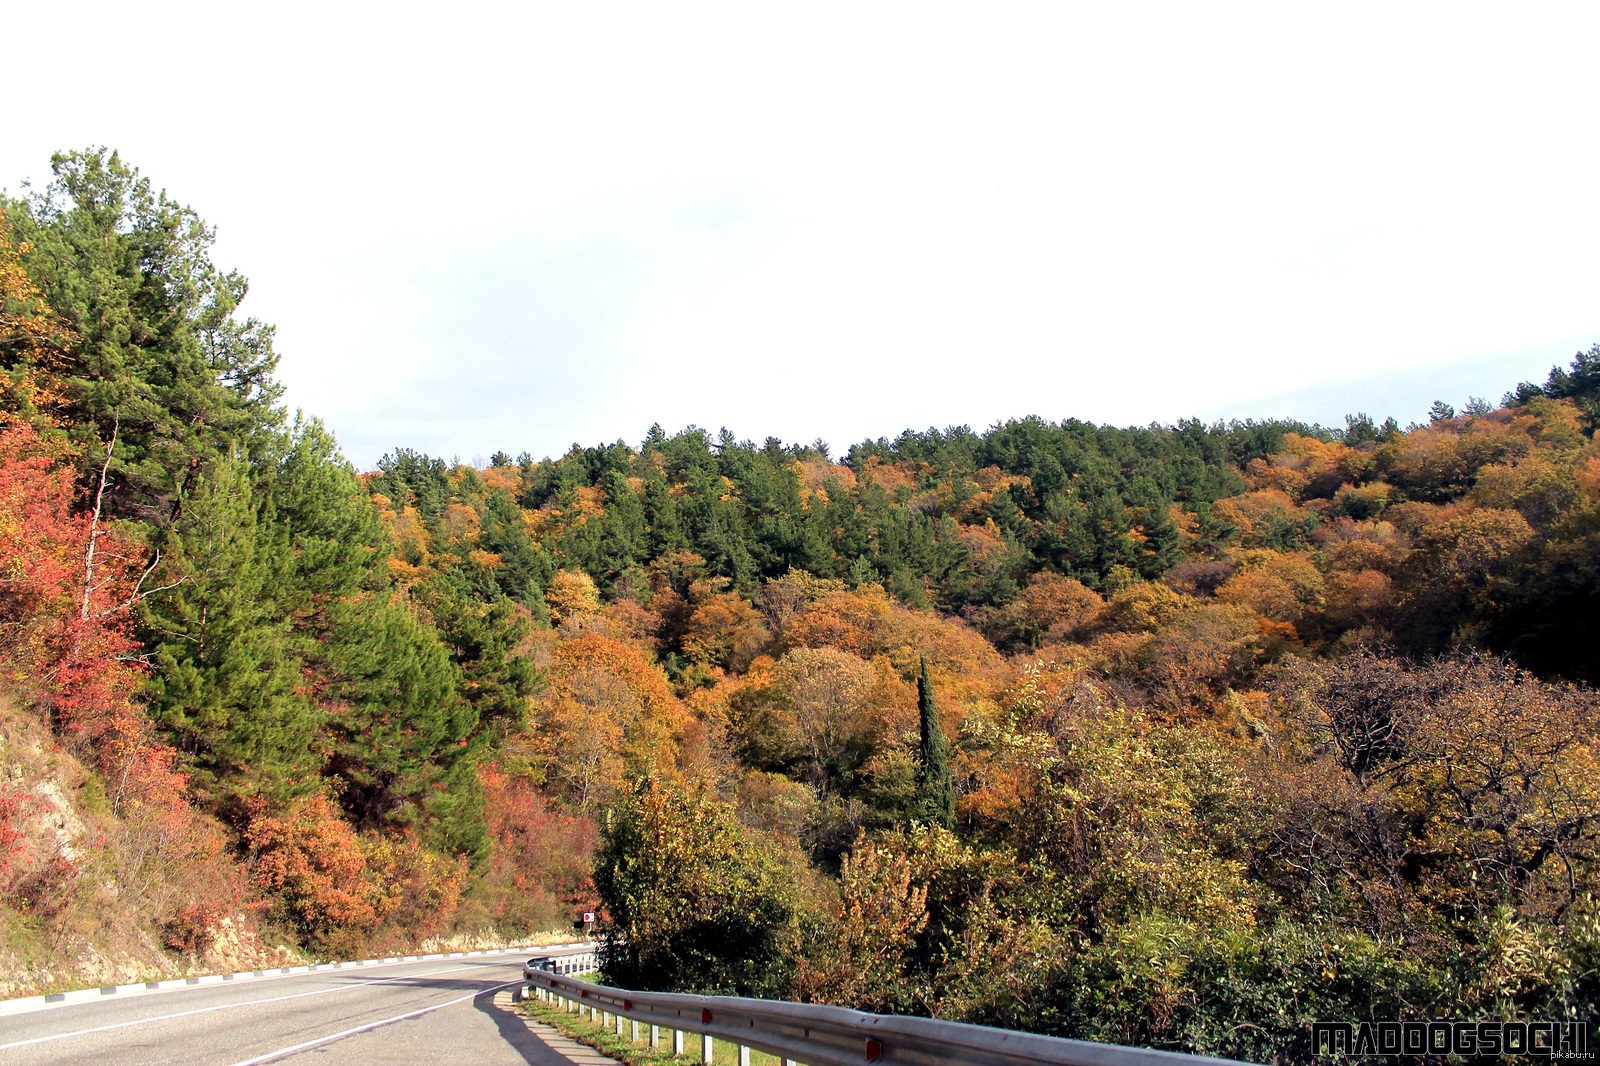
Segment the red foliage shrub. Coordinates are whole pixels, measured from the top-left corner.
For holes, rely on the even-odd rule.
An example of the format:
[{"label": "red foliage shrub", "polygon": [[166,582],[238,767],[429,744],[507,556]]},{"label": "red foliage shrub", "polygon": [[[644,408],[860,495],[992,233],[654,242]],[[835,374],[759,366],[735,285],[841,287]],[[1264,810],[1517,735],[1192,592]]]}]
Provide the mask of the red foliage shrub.
[{"label": "red foliage shrub", "polygon": [[377,920],[371,885],[366,878],[366,857],[354,831],[327,796],[318,794],[290,802],[283,810],[274,812],[265,800],[252,801],[245,836],[252,858],[252,874],[255,885],[277,899],[278,917],[320,941],[341,926],[369,930]]},{"label": "red foliage shrub", "polygon": [[0,788],[0,890],[8,884],[15,868],[26,853],[26,835],[19,823],[26,807],[28,798],[26,792]]},{"label": "red foliage shrub", "polygon": [[548,802],[526,778],[505,772],[499,764],[487,764],[480,769],[492,844],[489,866],[482,880],[483,899],[489,918],[507,932],[522,932],[555,927],[576,907],[593,904],[592,857],[596,844],[596,826],[592,819],[553,812]]},{"label": "red foliage shrub", "polygon": [[163,942],[174,951],[189,955],[200,955],[209,949],[216,939],[217,931],[224,916],[214,905],[202,902],[183,906],[163,926]]},{"label": "red foliage shrub", "polygon": [[[142,709],[132,701],[139,677],[130,655],[137,646],[127,632],[136,584],[137,548],[109,529],[95,528],[89,516],[73,515],[73,471],[50,455],[30,426],[15,422],[0,430],[0,653],[11,676],[51,711],[56,728],[87,754],[111,785],[114,809],[130,802],[168,810],[180,807],[185,778],[175,768],[175,752],[154,737]],[[91,538],[94,546],[92,569],[88,559]]]}]

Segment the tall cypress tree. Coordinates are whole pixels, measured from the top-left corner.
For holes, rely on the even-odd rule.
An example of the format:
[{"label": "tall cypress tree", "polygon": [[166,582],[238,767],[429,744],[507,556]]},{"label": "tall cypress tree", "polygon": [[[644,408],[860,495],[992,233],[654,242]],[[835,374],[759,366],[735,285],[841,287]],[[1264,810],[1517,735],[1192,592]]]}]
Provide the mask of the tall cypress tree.
[{"label": "tall cypress tree", "polygon": [[955,824],[953,779],[950,767],[948,742],[941,727],[925,656],[922,660],[918,684],[920,723],[920,744],[916,783],[916,812],[919,819],[946,829],[953,829]]}]

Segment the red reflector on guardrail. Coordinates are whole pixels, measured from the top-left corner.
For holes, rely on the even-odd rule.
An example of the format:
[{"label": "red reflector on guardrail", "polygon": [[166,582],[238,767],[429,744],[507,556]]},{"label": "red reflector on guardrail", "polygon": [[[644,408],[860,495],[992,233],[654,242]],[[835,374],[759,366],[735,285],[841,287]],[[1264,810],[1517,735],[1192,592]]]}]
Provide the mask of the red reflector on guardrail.
[{"label": "red reflector on guardrail", "polygon": [[881,1059],[883,1055],[883,1047],[880,1041],[870,1038],[865,1041],[865,1058],[867,1062],[874,1062]]},{"label": "red reflector on guardrail", "polygon": [[710,1024],[712,1020],[712,1012],[708,1009],[702,1009],[701,1014],[701,1020],[702,1024]]},{"label": "red reflector on guardrail", "polygon": [[633,1009],[633,1004],[631,1000],[625,999],[623,1002],[623,1008],[625,1011],[629,1011]]},{"label": "red reflector on guardrail", "polygon": [[580,992],[580,998],[588,998],[589,992],[585,990]]}]

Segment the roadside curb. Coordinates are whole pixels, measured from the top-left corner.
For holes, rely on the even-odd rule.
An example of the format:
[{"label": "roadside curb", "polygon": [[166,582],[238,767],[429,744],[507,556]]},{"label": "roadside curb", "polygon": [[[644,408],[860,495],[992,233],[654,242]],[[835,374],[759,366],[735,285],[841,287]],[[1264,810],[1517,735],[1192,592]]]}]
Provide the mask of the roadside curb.
[{"label": "roadside curb", "polygon": [[124,985],[105,986],[0,1001],[0,1016],[20,1014],[47,1008],[100,1000],[113,995],[133,995],[236,981],[245,981],[372,966],[396,965],[404,963],[515,954],[577,946],[587,946],[588,942],[575,941],[547,946],[516,945],[494,949],[393,956],[208,975]]}]

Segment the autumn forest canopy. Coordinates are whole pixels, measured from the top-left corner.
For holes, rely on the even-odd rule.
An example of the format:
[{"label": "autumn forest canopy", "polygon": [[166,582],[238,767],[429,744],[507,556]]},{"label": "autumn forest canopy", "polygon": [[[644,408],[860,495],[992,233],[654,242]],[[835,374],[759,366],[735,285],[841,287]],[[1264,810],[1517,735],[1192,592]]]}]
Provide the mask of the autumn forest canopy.
[{"label": "autumn forest canopy", "polygon": [[74,760],[70,790],[93,846],[36,831],[45,794],[26,779],[0,782],[0,952],[24,967],[133,921],[174,958],[202,959],[240,931],[330,958],[469,929],[520,935],[601,906],[617,984],[803,999],[1262,1060],[1301,1061],[1315,1018],[1537,1017],[1600,1020],[1600,782],[1595,685],[1600,669],[1600,344],[1493,402],[1437,403],[1424,426],[1354,414],[1337,428],[1280,420],[1119,428],[1041,418],[913,433],[833,450],[689,428],[540,459],[503,452],[476,466],[397,447],[367,473],[353,469],[324,425],[282,408],[272,327],[245,315],[246,279],[212,262],[213,229],[110,152],[58,155],[48,187],[0,204],[0,705]]}]

